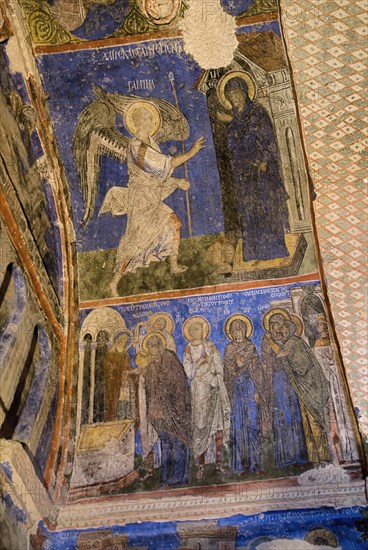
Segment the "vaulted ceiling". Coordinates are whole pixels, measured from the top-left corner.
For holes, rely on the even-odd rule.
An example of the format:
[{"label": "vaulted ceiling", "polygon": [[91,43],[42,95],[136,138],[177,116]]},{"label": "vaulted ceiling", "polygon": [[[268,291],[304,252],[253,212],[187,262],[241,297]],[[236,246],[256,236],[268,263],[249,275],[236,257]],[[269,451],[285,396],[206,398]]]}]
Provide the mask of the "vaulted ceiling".
[{"label": "vaulted ceiling", "polygon": [[[4,534],[13,548],[33,530],[33,548],[88,548],[94,537],[78,538],[82,529],[104,527],[103,543],[137,547],[140,538],[130,530],[111,531],[112,526],[138,522],[190,520],[257,513],[273,509],[269,491],[286,490],[279,507],[364,505],[364,447],[368,435],[366,341],[366,267],[363,147],[363,67],[364,5],[357,3],[316,5],[305,0],[217,2],[121,0],[5,0],[0,6],[0,70],[1,314],[0,335],[1,459],[5,517],[11,527]],[[302,388],[289,372],[278,391],[272,371],[268,382],[251,375],[252,390],[229,378],[227,358],[236,339],[231,323],[241,322],[260,370],[266,368],[265,340],[272,314],[280,314],[290,323],[306,354],[301,364],[316,362],[314,380]],[[331,431],[326,435],[330,458],[312,457],[306,425],[313,394],[321,389],[315,381],[328,352],[335,382],[330,385]],[[225,368],[221,406],[201,414],[205,394],[194,392],[196,340],[204,345],[204,357],[218,353],[218,369]],[[195,523],[182,532],[173,526],[171,547],[191,547],[211,538],[249,546],[251,537],[235,538],[247,528],[234,520],[225,526],[213,522],[197,534]],[[292,444],[290,428],[277,428],[276,400],[288,390],[296,396],[280,401],[286,416],[298,402],[292,425],[306,442],[291,461],[280,458],[283,436]],[[315,499],[307,489],[309,468],[328,461],[337,478],[338,495]],[[148,343],[152,332],[172,359],[150,380],[144,369],[154,363]],[[212,413],[217,419],[207,446],[192,434],[198,421],[208,425]],[[235,403],[252,402],[255,417],[236,412]],[[186,475],[163,473],[172,461],[187,471]],[[49,534],[54,530],[72,532],[67,543]],[[186,441],[184,420],[189,402],[193,411]],[[164,422],[179,410],[177,431]],[[155,406],[166,419],[154,424]],[[162,450],[181,443],[190,450]],[[172,404],[173,387],[183,386]],[[327,469],[316,484],[328,483]],[[231,446],[245,449],[239,458]],[[291,503],[295,490],[304,493]],[[141,535],[144,548],[150,537]],[[198,323],[203,333],[194,337]],[[254,433],[250,422],[260,422]]]}]

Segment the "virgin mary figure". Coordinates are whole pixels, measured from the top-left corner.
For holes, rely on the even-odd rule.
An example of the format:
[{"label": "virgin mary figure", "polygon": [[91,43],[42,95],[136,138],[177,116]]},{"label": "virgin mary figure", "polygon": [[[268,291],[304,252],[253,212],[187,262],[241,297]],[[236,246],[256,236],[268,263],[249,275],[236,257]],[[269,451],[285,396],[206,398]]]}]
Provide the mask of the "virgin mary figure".
[{"label": "virgin mary figure", "polygon": [[243,71],[232,71],[223,76],[218,85],[217,90],[220,102],[229,112],[218,112],[218,119],[227,125],[227,143],[230,156],[230,161],[237,214],[237,222],[242,238],[243,261],[270,260],[287,257],[289,253],[285,243],[285,232],[289,232],[289,225],[287,205],[288,196],[282,179],[278,149],[274,130],[269,115],[263,107],[254,100],[256,91],[255,83],[249,75]]},{"label": "virgin mary figure", "polygon": [[230,463],[231,471],[239,473],[247,471],[256,472],[261,469],[261,410],[265,408],[261,402],[264,398],[264,388],[262,372],[259,356],[255,347],[249,338],[253,330],[252,321],[244,315],[238,314],[230,317],[227,321],[225,327],[225,332],[230,341],[225,350],[224,359],[224,379],[231,405],[230,442]]}]

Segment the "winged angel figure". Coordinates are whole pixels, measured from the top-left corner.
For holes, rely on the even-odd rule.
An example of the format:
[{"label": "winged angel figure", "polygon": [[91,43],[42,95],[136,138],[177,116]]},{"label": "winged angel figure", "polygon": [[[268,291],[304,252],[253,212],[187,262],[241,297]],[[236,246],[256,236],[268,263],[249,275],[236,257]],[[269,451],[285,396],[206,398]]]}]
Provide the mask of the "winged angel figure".
[{"label": "winged angel figure", "polygon": [[[127,162],[128,170],[128,187],[112,187],[105,196],[99,215],[110,212],[114,215],[127,215],[127,226],[118,246],[115,271],[110,286],[112,295],[118,295],[117,288],[121,278],[125,273],[134,272],[140,267],[147,267],[152,261],[162,261],[169,257],[171,273],[176,274],[185,272],[188,267],[178,264],[181,224],[180,219],[163,201],[178,188],[187,191],[190,185],[188,180],[172,177],[173,171],[196,155],[206,145],[203,137],[199,138],[189,150],[175,156],[166,155],[161,152],[159,144],[171,140],[184,142],[189,136],[190,131],[188,122],[182,113],[170,103],[160,98],[144,99],[138,96],[128,96],[106,92],[97,86],[93,85],[95,100],[83,110],[79,118],[73,140],[73,152],[85,204],[84,224],[88,224],[94,216],[95,204],[98,187],[101,155],[108,155],[122,162]],[[125,126],[131,137],[125,137],[116,127],[116,114],[123,115]]]}]

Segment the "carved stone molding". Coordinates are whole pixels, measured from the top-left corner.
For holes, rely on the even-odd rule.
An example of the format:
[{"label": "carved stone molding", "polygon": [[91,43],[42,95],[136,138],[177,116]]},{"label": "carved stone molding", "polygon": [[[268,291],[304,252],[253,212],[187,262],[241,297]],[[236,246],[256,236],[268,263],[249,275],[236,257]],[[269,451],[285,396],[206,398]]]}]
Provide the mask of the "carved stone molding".
[{"label": "carved stone molding", "polygon": [[[133,548],[128,544],[129,539],[128,535],[117,534],[113,534],[111,529],[104,529],[104,530],[80,533],[77,539],[77,550],[93,550],[97,549],[104,550],[132,550]],[[134,550],[147,550],[147,547],[139,546],[134,546]]]}]

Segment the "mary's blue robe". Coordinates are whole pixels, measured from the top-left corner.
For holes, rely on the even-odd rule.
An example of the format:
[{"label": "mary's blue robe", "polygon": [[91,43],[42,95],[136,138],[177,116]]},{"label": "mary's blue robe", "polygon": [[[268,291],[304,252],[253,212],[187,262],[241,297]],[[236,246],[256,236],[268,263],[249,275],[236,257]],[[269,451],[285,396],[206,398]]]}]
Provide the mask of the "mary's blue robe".
[{"label": "mary's blue robe", "polygon": [[259,413],[259,406],[254,399],[255,389],[254,384],[250,377],[248,369],[244,369],[242,373],[235,380],[230,429],[230,467],[231,471],[240,473],[245,471],[256,472],[260,470],[260,436]]},{"label": "mary's blue robe", "polygon": [[289,230],[288,213],[286,202],[289,197],[285,189],[281,174],[279,156],[273,127],[267,111],[259,104],[248,99],[244,108],[241,112],[233,109],[233,118],[227,128],[227,137],[234,191],[236,198],[238,221],[242,236],[243,244],[243,261],[260,260],[270,260],[289,256],[285,241],[284,232]]}]

